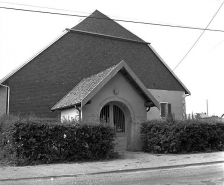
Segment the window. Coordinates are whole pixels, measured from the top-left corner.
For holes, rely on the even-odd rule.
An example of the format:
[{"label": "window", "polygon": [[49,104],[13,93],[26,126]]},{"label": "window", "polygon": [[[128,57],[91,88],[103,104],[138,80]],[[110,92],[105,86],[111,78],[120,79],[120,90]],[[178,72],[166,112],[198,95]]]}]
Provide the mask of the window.
[{"label": "window", "polygon": [[172,111],[171,104],[166,102],[161,102],[160,105],[160,116],[163,118],[167,116],[172,114]]}]

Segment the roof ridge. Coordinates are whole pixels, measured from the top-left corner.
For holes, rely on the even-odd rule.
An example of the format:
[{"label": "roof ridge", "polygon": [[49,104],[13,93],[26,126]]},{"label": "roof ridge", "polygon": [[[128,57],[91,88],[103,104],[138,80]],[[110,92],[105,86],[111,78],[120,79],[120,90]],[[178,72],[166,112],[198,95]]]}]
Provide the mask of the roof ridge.
[{"label": "roof ridge", "polygon": [[98,73],[96,73],[88,77],[82,79],[88,79],[99,74],[104,72],[117,66],[119,63],[117,64],[112,66],[106,69],[101,71]]}]

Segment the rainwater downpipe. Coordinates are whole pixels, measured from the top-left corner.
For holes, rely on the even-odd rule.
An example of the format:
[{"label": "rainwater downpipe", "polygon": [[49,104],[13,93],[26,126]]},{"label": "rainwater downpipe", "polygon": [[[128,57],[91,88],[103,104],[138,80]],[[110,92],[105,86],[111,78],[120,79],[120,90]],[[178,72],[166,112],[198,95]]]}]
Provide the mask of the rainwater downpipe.
[{"label": "rainwater downpipe", "polygon": [[10,87],[6,85],[0,84],[0,86],[2,86],[6,88],[7,88],[7,104],[6,111],[6,115],[9,115],[9,105],[10,91]]},{"label": "rainwater downpipe", "polygon": [[80,122],[82,117],[81,114],[81,107],[77,106],[74,107],[78,110],[79,114],[79,120]]}]

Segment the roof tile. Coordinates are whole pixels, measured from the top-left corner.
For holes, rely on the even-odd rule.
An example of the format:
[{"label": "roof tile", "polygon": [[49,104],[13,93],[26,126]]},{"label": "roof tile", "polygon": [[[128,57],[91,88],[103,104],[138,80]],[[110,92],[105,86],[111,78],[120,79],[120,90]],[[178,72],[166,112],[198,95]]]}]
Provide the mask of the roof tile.
[{"label": "roof tile", "polygon": [[91,14],[91,15],[74,27],[71,29],[95,33],[108,35],[125,39],[128,39],[143,42],[141,41],[145,42],[137,36],[126,29],[119,24],[108,17],[102,13],[97,10]]},{"label": "roof tile", "polygon": [[79,104],[103,79],[117,66],[115,65],[97,74],[90,76],[92,77],[85,78],[78,83],[68,94],[64,97],[54,106],[53,106],[51,110],[59,109],[67,107],[70,107],[76,104]]}]

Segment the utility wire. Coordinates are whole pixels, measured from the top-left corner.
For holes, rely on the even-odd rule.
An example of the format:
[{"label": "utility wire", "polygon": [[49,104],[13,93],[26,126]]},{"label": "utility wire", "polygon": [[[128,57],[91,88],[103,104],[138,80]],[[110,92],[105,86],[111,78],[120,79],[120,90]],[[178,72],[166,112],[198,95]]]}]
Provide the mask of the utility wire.
[{"label": "utility wire", "polygon": [[147,22],[137,21],[132,21],[121,19],[111,19],[96,17],[92,17],[83,15],[73,14],[60,13],[44,11],[33,10],[23,9],[8,7],[0,7],[1,9],[5,9],[21,11],[30,12],[41,13],[57,15],[71,16],[78,17],[86,18],[86,17],[94,19],[112,20],[120,22],[134,23],[139,24],[151,25],[158,26],[169,27],[176,28],[189,29],[198,30],[220,32],[224,32],[224,30],[212,29],[204,28],[192,27],[186,26],[182,26],[167,24],[163,24]]},{"label": "utility wire", "polygon": [[12,4],[13,5],[25,6],[30,7],[41,8],[54,10],[65,11],[72,12],[81,13],[88,14],[90,13],[77,11],[65,9],[54,8],[42,6],[31,5],[19,3],[14,3],[2,1],[0,1],[0,3]]},{"label": "utility wire", "polygon": [[194,43],[192,46],[184,56],[182,59],[176,66],[173,70],[174,71],[183,61],[191,51],[197,43],[207,29],[208,27],[211,23],[221,8],[224,3],[224,0],[212,18],[206,27],[195,42]]},{"label": "utility wire", "polygon": [[204,57],[208,55],[210,54],[208,53],[210,53],[215,49],[220,46],[220,43],[221,45],[224,41],[224,39],[221,41],[208,52],[202,57]]},{"label": "utility wire", "polygon": [[[10,4],[14,5],[25,6],[29,7],[42,8],[46,9],[57,10],[71,12],[81,13],[90,15],[90,13],[86,12],[77,11],[66,9],[62,9],[49,7],[43,6],[31,5],[19,3],[14,3],[2,1],[0,1],[0,3]],[[109,15],[107,16],[113,17],[125,19],[129,19],[131,18],[127,18],[116,16]]]}]

